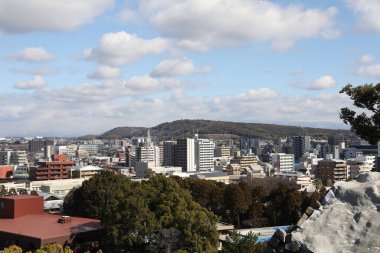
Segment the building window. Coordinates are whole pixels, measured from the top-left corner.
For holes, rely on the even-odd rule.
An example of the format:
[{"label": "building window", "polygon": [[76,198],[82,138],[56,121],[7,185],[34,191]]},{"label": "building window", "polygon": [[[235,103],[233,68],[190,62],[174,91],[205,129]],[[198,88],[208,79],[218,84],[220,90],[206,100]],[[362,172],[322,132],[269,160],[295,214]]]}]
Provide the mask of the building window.
[{"label": "building window", "polygon": [[0,210],[4,210],[5,206],[5,204],[4,200],[0,200]]}]

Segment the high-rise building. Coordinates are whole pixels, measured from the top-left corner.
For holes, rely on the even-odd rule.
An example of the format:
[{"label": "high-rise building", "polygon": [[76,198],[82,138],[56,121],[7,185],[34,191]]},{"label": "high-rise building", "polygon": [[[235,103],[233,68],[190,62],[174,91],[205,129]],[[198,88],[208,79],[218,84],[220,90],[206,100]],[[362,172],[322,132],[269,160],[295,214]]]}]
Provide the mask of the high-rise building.
[{"label": "high-rise building", "polygon": [[292,137],[293,143],[293,152],[295,161],[298,162],[300,158],[304,155],[305,151],[305,136],[294,136]]},{"label": "high-rise building", "polygon": [[45,146],[53,146],[54,144],[54,140],[38,138],[36,139],[32,139],[34,140],[29,141],[29,152],[34,153],[39,153],[44,151]]},{"label": "high-rise building", "polygon": [[166,166],[174,166],[175,164],[175,150],[176,142],[174,141],[165,141],[163,144],[163,165]]},{"label": "high-rise building", "polygon": [[194,139],[190,138],[185,138],[183,139],[179,139],[177,140],[177,144],[175,147],[175,166],[179,166],[182,167],[182,171],[187,172],[189,172],[196,171],[195,158],[195,153],[194,151],[195,147],[195,143]]},{"label": "high-rise building", "polygon": [[136,161],[139,162],[144,162],[154,164],[154,166],[160,166],[160,149],[158,146],[154,146],[152,142],[151,143],[150,130],[149,128],[147,134],[146,142],[140,143],[136,150]]},{"label": "high-rise building", "polygon": [[213,171],[214,169],[214,149],[215,145],[213,141],[208,139],[196,139],[195,142],[195,162],[197,167],[197,171]]}]

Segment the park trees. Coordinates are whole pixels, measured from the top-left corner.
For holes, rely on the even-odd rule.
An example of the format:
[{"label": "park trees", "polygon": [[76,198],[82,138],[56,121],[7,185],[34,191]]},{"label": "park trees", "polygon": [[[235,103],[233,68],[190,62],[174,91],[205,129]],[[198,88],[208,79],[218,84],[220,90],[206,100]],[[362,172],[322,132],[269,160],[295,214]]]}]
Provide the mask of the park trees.
[{"label": "park trees", "polygon": [[377,144],[377,141],[380,140],[380,83],[376,84],[366,84],[354,87],[350,84],[346,85],[340,92],[348,95],[353,101],[354,106],[355,106],[360,110],[356,111],[346,107],[341,109],[340,117],[345,124],[350,124],[352,129],[357,135],[373,144]]},{"label": "park trees", "polygon": [[193,200],[190,193],[185,189],[181,188],[177,182],[173,179],[162,176],[153,176],[143,182],[134,182],[121,176],[105,171],[84,182],[82,186],[69,194],[64,203],[64,209],[67,214],[100,219],[105,229],[105,236],[103,242],[103,246],[106,252],[135,251],[167,252],[167,250],[186,249],[191,249],[197,252],[214,252],[217,245],[217,234],[215,226],[218,219],[214,214]]}]

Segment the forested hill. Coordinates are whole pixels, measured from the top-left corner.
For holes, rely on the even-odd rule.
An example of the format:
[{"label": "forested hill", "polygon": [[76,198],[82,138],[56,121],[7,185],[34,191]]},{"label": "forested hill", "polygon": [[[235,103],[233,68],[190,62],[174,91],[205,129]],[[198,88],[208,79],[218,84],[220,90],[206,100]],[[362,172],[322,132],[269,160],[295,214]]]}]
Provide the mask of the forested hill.
[{"label": "forested hill", "polygon": [[[248,123],[231,122],[204,120],[179,120],[171,122],[163,123],[151,128],[151,135],[158,138],[160,140],[166,140],[174,138],[180,138],[194,136],[195,131],[199,133],[200,137],[217,138],[234,138],[245,137],[260,138],[264,139],[297,135],[303,135],[307,132],[310,136],[319,137],[327,137],[331,135],[338,135],[353,136],[352,132],[347,130],[341,130],[317,128],[304,128],[297,126],[291,126],[270,124]],[[105,139],[126,138],[130,138],[134,136],[146,136],[147,128],[141,127],[117,127],[106,132],[96,138]]]}]

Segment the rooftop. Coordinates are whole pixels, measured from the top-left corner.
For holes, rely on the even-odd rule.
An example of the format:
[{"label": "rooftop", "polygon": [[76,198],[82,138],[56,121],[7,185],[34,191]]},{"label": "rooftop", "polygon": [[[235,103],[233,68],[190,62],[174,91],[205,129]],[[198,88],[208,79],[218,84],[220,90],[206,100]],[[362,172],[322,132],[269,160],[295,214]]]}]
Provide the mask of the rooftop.
[{"label": "rooftop", "polygon": [[90,231],[100,230],[102,227],[99,220],[75,217],[71,217],[71,221],[64,224],[58,223],[58,219],[62,216],[58,215],[45,214],[41,215],[27,215],[14,219],[0,219],[0,231],[24,236],[44,239],[53,238]]}]

